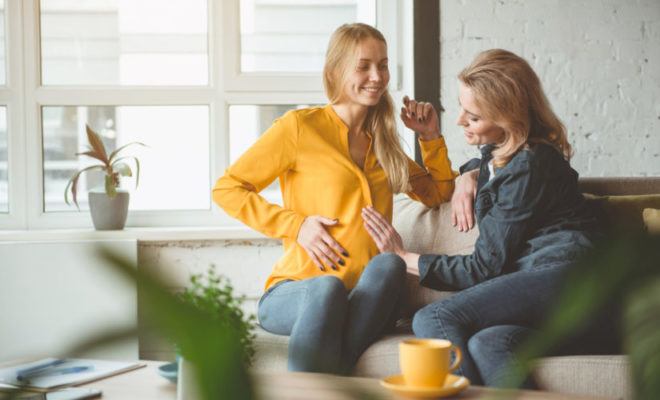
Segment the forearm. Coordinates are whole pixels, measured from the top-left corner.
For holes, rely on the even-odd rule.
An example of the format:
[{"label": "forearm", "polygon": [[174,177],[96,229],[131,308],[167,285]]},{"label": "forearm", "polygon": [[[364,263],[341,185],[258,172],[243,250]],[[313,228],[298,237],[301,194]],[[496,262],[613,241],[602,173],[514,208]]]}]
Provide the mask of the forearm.
[{"label": "forearm", "polygon": [[444,202],[449,201],[454,190],[454,182],[455,178],[458,174],[451,169],[451,163],[448,157],[446,144],[442,138],[429,142],[420,142],[425,170],[411,160],[409,164],[411,191],[407,194],[413,199],[421,202],[428,207],[435,207]]},{"label": "forearm", "polygon": [[401,251],[398,255],[403,259],[406,264],[407,273],[417,276],[419,276],[418,259],[419,261],[420,254],[405,251]]},{"label": "forearm", "polygon": [[272,238],[286,238],[295,239],[305,217],[294,211],[269,202],[261,196],[249,185],[242,183],[240,179],[236,179],[229,174],[226,174],[217,181],[212,193],[213,200],[230,216],[239,220],[250,227]]},{"label": "forearm", "polygon": [[438,290],[452,290],[468,288],[498,275],[499,271],[491,269],[495,266],[490,265],[480,258],[478,254],[473,253],[469,255],[454,255],[454,256],[431,254],[425,254],[418,257],[418,267],[421,285]]}]

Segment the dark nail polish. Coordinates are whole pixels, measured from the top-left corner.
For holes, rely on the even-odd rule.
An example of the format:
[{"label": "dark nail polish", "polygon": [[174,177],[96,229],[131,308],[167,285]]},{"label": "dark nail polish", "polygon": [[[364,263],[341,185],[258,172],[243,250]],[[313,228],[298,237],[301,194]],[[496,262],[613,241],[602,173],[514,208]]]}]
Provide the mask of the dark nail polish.
[{"label": "dark nail polish", "polygon": [[415,116],[415,112],[412,112],[411,115],[412,116],[414,117]]},{"label": "dark nail polish", "polygon": [[343,254],[342,255],[346,257],[348,257],[348,253],[345,251],[341,253]]},{"label": "dark nail polish", "polygon": [[325,271],[325,268],[323,267],[319,267],[321,271]]},{"label": "dark nail polish", "polygon": [[337,268],[333,263],[332,268],[333,270],[337,270]]},{"label": "dark nail polish", "polygon": [[345,265],[345,262],[342,260],[340,260],[339,263],[342,267],[343,266]]},{"label": "dark nail polish", "polygon": [[422,122],[422,118],[418,118],[418,122],[421,123]]}]

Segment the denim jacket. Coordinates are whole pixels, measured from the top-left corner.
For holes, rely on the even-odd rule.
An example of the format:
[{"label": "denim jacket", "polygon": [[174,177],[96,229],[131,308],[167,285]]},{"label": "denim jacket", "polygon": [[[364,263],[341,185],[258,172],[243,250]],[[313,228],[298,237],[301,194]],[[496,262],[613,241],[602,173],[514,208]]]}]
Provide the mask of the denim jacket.
[{"label": "denim jacket", "polygon": [[578,174],[556,149],[544,144],[534,144],[527,150],[520,151],[504,167],[495,169],[495,175],[491,180],[488,163],[492,158],[493,144],[482,147],[482,158],[471,160],[461,167],[461,172],[480,168],[474,205],[479,234],[473,254],[468,255],[441,255],[427,254],[421,255],[418,263],[421,285],[440,290],[464,289],[500,275],[516,271],[544,266],[570,263],[592,246],[600,227],[598,218],[590,210],[577,186]]}]

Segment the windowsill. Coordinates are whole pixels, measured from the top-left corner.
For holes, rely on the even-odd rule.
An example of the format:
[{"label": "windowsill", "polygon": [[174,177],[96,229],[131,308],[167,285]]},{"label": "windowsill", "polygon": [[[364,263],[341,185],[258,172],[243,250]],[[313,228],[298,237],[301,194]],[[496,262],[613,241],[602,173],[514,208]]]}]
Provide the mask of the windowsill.
[{"label": "windowsill", "polygon": [[78,240],[101,240],[134,239],[142,241],[169,241],[192,240],[216,240],[239,239],[264,239],[268,237],[247,227],[164,227],[136,228],[128,227],[122,230],[106,231],[98,231],[91,229],[52,229],[30,230],[0,230],[0,241],[55,241]]}]

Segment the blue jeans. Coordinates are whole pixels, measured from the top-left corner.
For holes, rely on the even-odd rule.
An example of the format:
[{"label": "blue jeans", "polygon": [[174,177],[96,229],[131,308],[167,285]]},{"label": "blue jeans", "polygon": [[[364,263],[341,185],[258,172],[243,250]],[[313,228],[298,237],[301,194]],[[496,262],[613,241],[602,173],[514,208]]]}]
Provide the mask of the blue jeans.
[{"label": "blue jeans", "polygon": [[441,338],[449,340],[458,346],[463,352],[463,359],[455,373],[467,377],[475,385],[494,385],[501,373],[500,371],[510,359],[516,347],[525,339],[532,329],[539,326],[547,312],[549,307],[556,297],[568,264],[563,262],[507,274],[484,282],[437,301],[419,310],[415,315],[413,321],[413,330],[416,336],[423,338]]},{"label": "blue jeans", "polygon": [[[473,358],[484,385],[489,386],[497,386],[501,381],[507,377],[507,362],[515,363],[517,361],[515,352],[522,343],[537,331],[528,327],[513,325],[497,325],[479,331],[468,340],[468,352]],[[520,387],[528,389],[536,389],[536,386],[529,376]]]},{"label": "blue jeans", "polygon": [[284,281],[268,289],[260,300],[258,314],[259,321],[263,328],[273,333],[290,336],[288,351],[288,371],[325,372],[343,374],[349,373],[364,350],[384,332],[396,319],[398,307],[405,286],[406,268],[402,259],[394,254],[380,254],[372,259],[365,268],[355,288],[348,292],[340,279],[331,275],[320,276],[298,281]]}]

